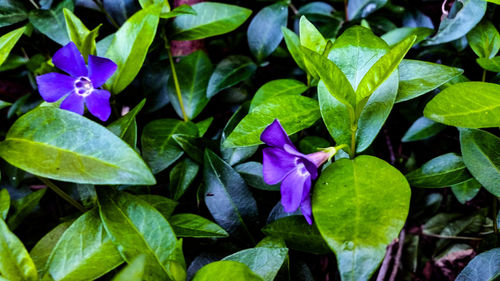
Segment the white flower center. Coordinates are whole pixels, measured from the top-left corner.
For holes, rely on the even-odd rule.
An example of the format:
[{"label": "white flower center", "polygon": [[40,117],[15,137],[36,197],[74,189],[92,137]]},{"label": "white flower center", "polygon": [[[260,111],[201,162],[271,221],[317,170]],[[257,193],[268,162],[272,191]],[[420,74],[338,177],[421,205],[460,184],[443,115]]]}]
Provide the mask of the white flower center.
[{"label": "white flower center", "polygon": [[93,87],[91,80],[87,77],[81,76],[76,79],[74,83],[74,89],[77,94],[81,96],[85,97],[91,94],[94,88]]}]

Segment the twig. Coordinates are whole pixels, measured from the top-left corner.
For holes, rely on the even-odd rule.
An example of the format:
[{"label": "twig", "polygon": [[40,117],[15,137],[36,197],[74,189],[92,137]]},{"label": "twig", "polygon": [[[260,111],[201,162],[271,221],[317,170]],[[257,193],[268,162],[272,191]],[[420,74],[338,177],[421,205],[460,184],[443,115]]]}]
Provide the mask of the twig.
[{"label": "twig", "polygon": [[295,15],[299,15],[299,11],[298,10],[294,5],[294,4],[290,2],[289,6],[291,10],[292,10]]},{"label": "twig", "polygon": [[40,9],[40,7],[34,0],[30,0],[30,4],[31,2],[32,4],[36,9]]},{"label": "twig", "polygon": [[82,212],[86,212],[86,209],[80,204],[56,185],[51,181],[48,179],[42,177],[38,177],[43,183],[62,198],[72,205],[73,206]]},{"label": "twig", "polygon": [[397,275],[398,270],[400,265],[403,248],[405,239],[405,232],[404,227],[400,234],[398,244],[398,248],[395,259],[392,271],[390,277],[389,281],[394,281]]},{"label": "twig", "polygon": [[396,242],[396,238],[387,248],[385,256],[381,267],[378,274],[376,281],[384,281],[390,265],[392,258],[392,256],[393,248]]},{"label": "twig", "polygon": [[395,164],[396,160],[395,154],[387,129],[384,129],[384,133],[386,141],[387,146],[390,154],[390,162],[393,166]]},{"label": "twig", "polygon": [[449,239],[466,240],[481,241],[482,239],[483,238],[475,237],[455,236],[448,236],[435,234],[425,233],[421,233],[426,236],[438,238],[443,239]]}]

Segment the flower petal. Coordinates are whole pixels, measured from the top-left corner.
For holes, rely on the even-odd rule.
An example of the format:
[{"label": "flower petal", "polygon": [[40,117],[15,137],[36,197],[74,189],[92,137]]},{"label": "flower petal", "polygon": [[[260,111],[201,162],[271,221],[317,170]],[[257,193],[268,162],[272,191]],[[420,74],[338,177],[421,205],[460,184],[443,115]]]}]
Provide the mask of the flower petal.
[{"label": "flower petal", "polygon": [[302,202],[300,206],[300,209],[302,213],[309,225],[312,225],[313,220],[312,217],[312,212],[310,196],[309,194]]},{"label": "flower petal", "polygon": [[262,133],[260,139],[265,143],[270,146],[276,147],[283,148],[285,144],[287,144],[294,148],[295,148],[287,135],[286,131],[283,128],[278,119],[275,119]]},{"label": "flower petal", "polygon": [[111,113],[111,108],[109,100],[111,95],[109,91],[103,90],[94,89],[90,95],[86,97],[85,101],[88,109],[90,113],[97,117],[103,121],[107,121]]},{"label": "flower petal", "polygon": [[53,102],[57,101],[62,97],[67,94],[73,91],[74,87],[74,81],[75,79],[67,75],[62,74],[58,73],[50,73],[35,77],[36,78],[37,83],[40,94],[46,102]]},{"label": "flower petal", "polygon": [[84,111],[84,97],[73,92],[62,102],[60,108],[63,109],[82,115],[83,115]]},{"label": "flower petal", "polygon": [[88,63],[89,73],[89,77],[95,89],[96,88],[100,87],[113,75],[117,68],[117,64],[116,64],[111,60],[106,58],[90,55],[89,56]]},{"label": "flower petal", "polygon": [[52,58],[52,61],[55,66],[64,71],[72,76],[76,77],[83,76],[87,76],[88,72],[85,63],[84,59],[80,52],[74,43],[71,42],[66,45],[57,51]]},{"label": "flower petal", "polygon": [[263,178],[266,183],[270,185],[273,185],[281,182],[286,175],[296,168],[296,163],[297,157],[290,154],[279,148],[263,148]]},{"label": "flower petal", "polygon": [[296,210],[300,205],[302,201],[303,193],[304,189],[310,190],[311,182],[310,175],[307,170],[303,164],[299,164],[296,169],[289,173],[284,179],[281,185],[281,202],[284,208],[285,212],[292,212]]},{"label": "flower petal", "polygon": [[293,155],[299,158],[301,163],[303,163],[306,167],[310,174],[311,174],[312,180],[316,179],[318,175],[317,170],[318,169],[315,163],[311,161],[311,159],[306,155],[300,152],[293,146],[291,146],[287,144],[286,143],[283,147],[284,150],[291,155]]}]

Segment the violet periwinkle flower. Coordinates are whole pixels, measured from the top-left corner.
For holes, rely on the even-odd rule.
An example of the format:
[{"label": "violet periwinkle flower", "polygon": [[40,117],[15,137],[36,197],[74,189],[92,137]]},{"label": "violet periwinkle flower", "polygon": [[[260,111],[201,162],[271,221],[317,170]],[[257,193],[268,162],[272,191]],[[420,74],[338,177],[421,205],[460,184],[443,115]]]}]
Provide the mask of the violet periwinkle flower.
[{"label": "violet periwinkle flower", "polygon": [[112,61],[106,58],[90,55],[88,58],[88,66],[86,65],[83,57],[74,43],[70,42],[55,53],[52,59],[54,65],[68,74],[50,73],[36,77],[37,82],[40,94],[46,102],[55,102],[65,96],[61,104],[60,108],[74,112],[83,116],[85,104],[91,114],[106,122],[111,113],[111,109],[109,100],[111,95],[109,91],[103,89],[99,89],[114,73],[118,66]]},{"label": "violet periwinkle flower", "polygon": [[281,182],[281,201],[285,212],[294,212],[300,207],[302,213],[309,224],[312,224],[311,200],[310,195],[312,181],[316,179],[318,175],[318,168],[335,154],[338,149],[331,147],[321,151],[306,155],[299,152],[292,143],[279,121],[276,119],[261,133],[261,140],[271,147],[263,148],[263,177],[265,182],[270,185],[273,185]]}]

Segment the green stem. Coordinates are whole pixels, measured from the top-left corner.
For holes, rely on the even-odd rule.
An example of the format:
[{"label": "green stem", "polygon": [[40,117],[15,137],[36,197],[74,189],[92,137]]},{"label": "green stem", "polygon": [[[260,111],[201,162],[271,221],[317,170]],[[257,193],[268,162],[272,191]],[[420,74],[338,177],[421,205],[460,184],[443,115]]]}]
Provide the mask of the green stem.
[{"label": "green stem", "polygon": [[30,0],[30,1],[32,4],[36,9],[40,9],[40,7],[34,0]]},{"label": "green stem", "polygon": [[179,103],[182,113],[184,121],[188,121],[189,120],[185,111],[181,92],[177,75],[173,58],[170,46],[167,39],[165,35],[164,34],[165,46],[166,48],[168,53],[172,74],[172,79],[173,77],[176,92]]},{"label": "green stem", "polygon": [[38,177],[46,186],[52,190],[62,198],[79,210],[82,212],[86,212],[86,209],[79,203],[57,186],[51,181],[48,179],[42,177]]},{"label": "green stem", "polygon": [[485,70],[483,70],[482,81],[483,82],[485,82],[486,78],[486,75],[487,71]]}]

